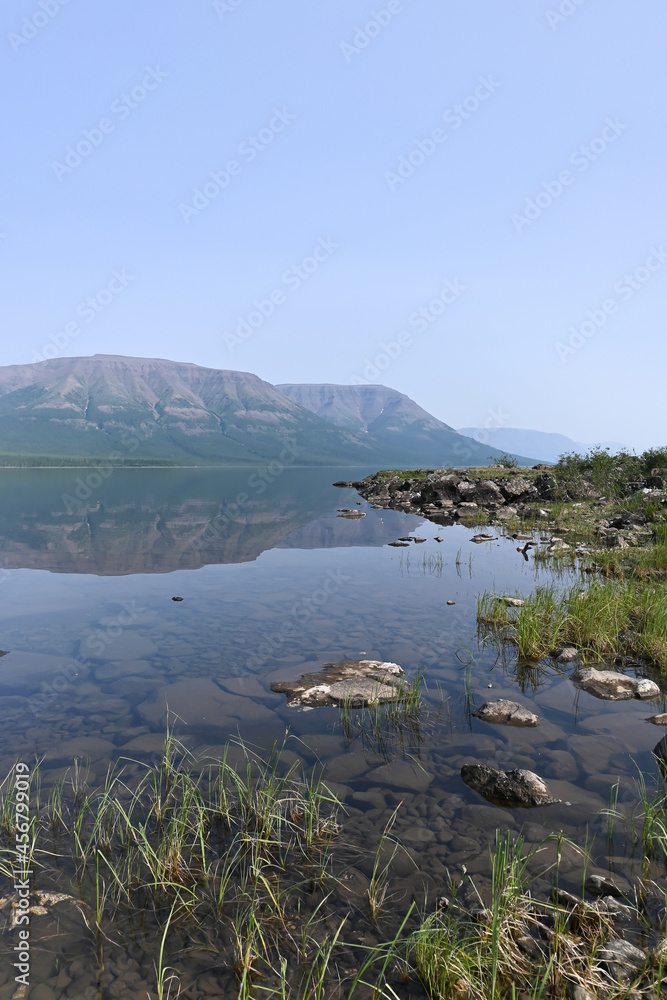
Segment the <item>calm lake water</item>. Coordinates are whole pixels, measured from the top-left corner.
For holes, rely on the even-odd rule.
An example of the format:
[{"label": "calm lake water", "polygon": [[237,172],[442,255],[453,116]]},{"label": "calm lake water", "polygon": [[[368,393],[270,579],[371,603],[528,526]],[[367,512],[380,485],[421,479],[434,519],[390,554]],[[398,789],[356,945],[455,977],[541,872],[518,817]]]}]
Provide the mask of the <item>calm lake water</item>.
[{"label": "calm lake water", "polygon": [[[606,821],[599,817],[618,783],[618,801],[632,808],[638,768],[653,777],[657,769],[651,751],[663,732],[644,719],[664,707],[664,701],[608,703],[576,690],[565,669],[551,662],[519,666],[510,650],[504,657],[478,635],[475,600],[482,591],[524,595],[553,577],[517,552],[516,541],[496,531],[497,540],[479,545],[470,540],[477,529],[436,526],[417,516],[359,506],[367,516],[358,520],[339,518],[336,509],[357,506],[356,491],[332,487],[333,480],[361,478],[372,470],[288,470],[268,484],[248,470],[117,470],[87,495],[78,470],[2,471],[0,487],[0,646],[10,653],[0,659],[0,772],[7,775],[17,759],[41,762],[42,787],[47,790],[77,758],[89,763],[89,784],[102,783],[110,762],[127,757],[139,761],[158,761],[164,741],[167,704],[176,717],[175,732],[193,751],[218,750],[235,735],[265,750],[289,732],[290,754],[305,766],[322,760],[327,782],[345,805],[344,830],[347,843],[374,844],[393,809],[401,803],[394,831],[406,847],[391,881],[401,910],[413,899],[433,901],[462,870],[486,878],[489,866],[488,844],[497,826],[523,834],[530,845],[559,830],[579,844],[596,832],[593,854],[597,866],[629,874],[634,862],[620,832],[608,842]],[[346,657],[396,661],[410,678],[424,676],[421,723],[381,740],[341,721],[338,709],[295,710],[269,688],[271,683]],[[562,802],[534,810],[497,808],[462,783],[460,767],[469,761],[536,770]],[[491,697],[520,700],[542,718],[535,730],[490,726],[471,717],[471,711]],[[580,889],[582,861],[564,853],[562,879]],[[59,944],[51,939],[35,975],[50,981]],[[399,549],[386,544],[407,533],[427,538],[425,543]],[[2,972],[0,997],[13,996],[14,983]],[[572,569],[554,581],[561,587],[577,580]]]}]

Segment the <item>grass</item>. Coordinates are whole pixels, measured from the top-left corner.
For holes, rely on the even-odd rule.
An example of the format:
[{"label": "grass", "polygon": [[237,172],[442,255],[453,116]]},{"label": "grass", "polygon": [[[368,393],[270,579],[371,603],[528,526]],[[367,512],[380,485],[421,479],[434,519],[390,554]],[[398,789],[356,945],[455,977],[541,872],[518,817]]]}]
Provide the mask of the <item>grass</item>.
[{"label": "grass", "polygon": [[423,678],[420,672],[413,681],[405,683],[398,691],[395,700],[382,704],[369,704],[362,708],[355,708],[351,699],[340,705],[339,722],[348,746],[358,741],[364,750],[387,762],[394,754],[399,753],[405,758],[418,753],[422,742],[422,729],[425,717],[425,708],[422,697]]},{"label": "grass", "polygon": [[[618,982],[610,975],[601,957],[601,948],[617,934],[603,900],[590,903],[558,891],[558,874],[561,852],[565,846],[583,856],[584,851],[558,834],[526,852],[522,839],[498,830],[492,857],[492,884],[485,893],[467,877],[451,887],[452,896],[441,899],[441,906],[424,917],[421,927],[410,936],[406,948],[430,1000],[514,1000],[518,997],[555,1000],[573,996],[577,987],[591,996],[613,1000],[629,997],[659,997],[664,984],[661,952],[629,983]],[[538,878],[542,881],[550,871],[554,882],[550,901],[537,900],[531,889]],[[543,851],[550,846],[555,859],[533,875],[533,870]],[[478,902],[466,905],[457,898],[467,880],[468,895]],[[664,934],[664,907],[660,934]]]},{"label": "grass", "polygon": [[[174,1000],[188,993],[187,957],[199,948],[213,953],[217,968],[233,967],[234,984],[220,994],[247,1000],[272,997],[284,1000],[391,1000],[424,994],[432,1000],[515,1000],[519,996],[560,1000],[577,985],[606,1000],[620,1000],[627,988],[614,985],[596,956],[614,931],[602,903],[537,901],[531,887],[551,872],[557,884],[560,856],[566,842],[560,834],[527,852],[522,839],[498,830],[491,854],[491,884],[480,885],[466,874],[434,911],[418,914],[413,902],[400,917],[389,884],[392,861],[402,847],[394,832],[400,805],[389,815],[376,848],[365,897],[367,919],[374,930],[376,943],[360,944],[344,940],[359,902],[345,891],[341,877],[350,859],[341,840],[340,805],[316,772],[302,774],[282,760],[284,745],[276,745],[266,759],[241,742],[232,743],[218,759],[194,758],[168,733],[162,762],[156,767],[122,760],[98,790],[88,788],[85,770],[75,768],[52,789],[47,802],[34,809],[34,836],[41,846],[34,856],[35,882],[66,881],[89,914],[89,926],[98,932],[98,960],[103,966],[105,942],[123,943],[125,912],[139,919],[130,926],[135,949],[137,926],[151,924],[152,934],[143,938],[142,951],[154,954],[155,985],[145,992],[158,1000]],[[666,792],[651,797],[644,786],[642,848],[667,861]],[[0,819],[4,860],[15,863],[12,779],[0,788]],[[662,980],[661,958],[637,980],[634,996],[644,996]],[[393,937],[381,940],[387,916],[394,925]],[[568,843],[568,848],[583,857],[584,850]],[[550,862],[541,860],[548,844]],[[140,778],[130,781],[132,767]]]},{"label": "grass", "polygon": [[576,586],[560,594],[553,586],[539,587],[528,597],[521,608],[509,607],[490,593],[478,597],[477,618],[479,626],[491,626],[492,634],[501,642],[510,642],[516,645],[519,657],[538,660],[557,646],[574,645],[585,655],[610,659],[622,654],[638,656],[664,669],[667,665],[667,587],[662,583],[646,585],[633,580],[594,582],[587,591]]}]

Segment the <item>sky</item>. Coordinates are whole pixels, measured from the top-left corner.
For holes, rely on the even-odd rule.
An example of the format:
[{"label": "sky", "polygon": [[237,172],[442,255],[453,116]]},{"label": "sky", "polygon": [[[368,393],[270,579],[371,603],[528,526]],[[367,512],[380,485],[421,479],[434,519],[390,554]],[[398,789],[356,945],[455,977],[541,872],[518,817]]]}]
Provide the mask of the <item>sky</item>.
[{"label": "sky", "polygon": [[616,440],[636,450],[667,443],[664,316],[667,299],[666,89],[664,51],[667,17],[664,0],[511,0],[286,0],[4,0],[0,13],[4,197],[0,209],[0,294],[4,315],[0,365],[29,364],[50,357],[110,354],[162,358],[254,373],[269,382],[370,383],[395,387],[451,426],[518,427],[564,433],[580,441]]}]

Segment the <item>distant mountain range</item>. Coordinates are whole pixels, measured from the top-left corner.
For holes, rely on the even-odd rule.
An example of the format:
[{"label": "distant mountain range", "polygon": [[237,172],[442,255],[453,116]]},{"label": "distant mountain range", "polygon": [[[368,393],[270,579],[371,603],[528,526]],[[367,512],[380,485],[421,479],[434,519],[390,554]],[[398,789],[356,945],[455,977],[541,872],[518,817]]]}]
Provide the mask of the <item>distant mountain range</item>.
[{"label": "distant mountain range", "polygon": [[[501,452],[462,435],[430,415],[406,396],[382,386],[273,386],[254,375],[163,360],[97,355],[83,358],[59,358],[35,364],[0,368],[0,455],[93,458],[120,462],[132,459],[159,460],[188,465],[257,465],[275,460],[284,464],[413,468],[486,464]],[[520,464],[533,464],[533,459],[519,456]]]},{"label": "distant mountain range", "polygon": [[584,454],[596,446],[607,448],[613,453],[623,450],[624,446],[618,442],[608,441],[599,442],[595,445],[582,443],[560,434],[504,427],[487,429],[483,428],[466,427],[457,429],[459,434],[469,436],[480,442],[509,453],[519,453],[539,456],[539,461],[555,464],[561,455],[574,452]]}]

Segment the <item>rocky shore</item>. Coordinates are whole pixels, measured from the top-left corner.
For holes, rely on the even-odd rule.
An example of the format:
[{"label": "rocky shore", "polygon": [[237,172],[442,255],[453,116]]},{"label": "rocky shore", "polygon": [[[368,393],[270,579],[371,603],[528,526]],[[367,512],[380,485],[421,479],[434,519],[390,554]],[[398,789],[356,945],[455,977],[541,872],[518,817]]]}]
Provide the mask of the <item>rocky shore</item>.
[{"label": "rocky shore", "polygon": [[[650,543],[654,537],[645,514],[623,509],[616,501],[602,495],[591,482],[584,479],[565,485],[557,479],[554,466],[538,465],[531,469],[438,469],[420,470],[412,474],[380,471],[358,481],[338,481],[334,486],[353,488],[374,507],[420,514],[432,522],[445,526],[460,522],[504,525],[508,522],[536,522],[548,527],[553,515],[553,505],[565,503],[576,512],[583,534],[594,536],[607,548],[622,548]],[[652,476],[634,484],[634,490],[667,503],[663,479],[659,476]]]}]

